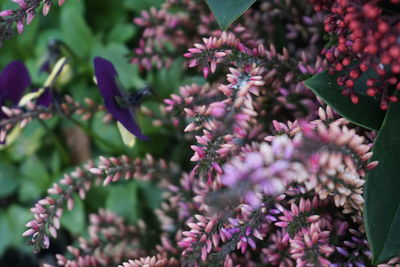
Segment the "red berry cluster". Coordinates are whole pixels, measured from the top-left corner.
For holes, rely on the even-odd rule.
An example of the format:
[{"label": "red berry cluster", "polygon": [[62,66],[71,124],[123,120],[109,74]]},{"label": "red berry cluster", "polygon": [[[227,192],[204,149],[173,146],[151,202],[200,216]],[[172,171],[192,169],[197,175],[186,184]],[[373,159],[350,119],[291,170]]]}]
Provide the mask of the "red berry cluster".
[{"label": "red berry cluster", "polygon": [[[353,103],[358,103],[359,99],[355,90],[355,82],[363,73],[368,71],[368,78],[366,82],[367,89],[366,94],[373,97],[380,97],[381,101],[380,103],[381,109],[388,109],[388,102],[394,102],[398,101],[397,97],[393,95],[395,89],[400,89],[400,81],[398,77],[400,73],[400,14],[391,11],[400,7],[400,0],[380,1],[382,0],[310,0],[316,11],[325,10],[329,12],[325,17],[324,22],[324,30],[337,38],[337,43],[329,48],[322,51],[329,65],[329,72],[334,73],[343,71],[339,76],[337,81],[339,85],[343,87],[343,94],[350,96]],[[384,4],[391,5],[389,9],[383,7]]]}]

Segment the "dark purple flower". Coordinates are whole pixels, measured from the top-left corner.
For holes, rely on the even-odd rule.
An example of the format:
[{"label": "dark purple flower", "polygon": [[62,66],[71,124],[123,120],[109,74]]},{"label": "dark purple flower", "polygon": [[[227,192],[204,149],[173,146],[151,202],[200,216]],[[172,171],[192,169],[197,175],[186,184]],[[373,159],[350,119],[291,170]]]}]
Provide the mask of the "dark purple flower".
[{"label": "dark purple flower", "polygon": [[[31,84],[31,80],[28,71],[23,63],[19,61],[13,61],[6,66],[0,75],[0,107],[6,104],[9,102],[13,105],[17,105],[20,100],[21,99],[25,89]],[[0,119],[7,117],[0,108]]]},{"label": "dark purple flower", "polygon": [[121,90],[117,83],[117,79],[118,75],[116,70],[111,62],[100,57],[95,57],[94,62],[95,74],[100,93],[104,100],[104,104],[107,109],[113,116],[117,120],[130,132],[139,138],[145,140],[149,137],[144,136],[141,131],[135,120],[135,109],[138,103],[136,95],[129,95]]},{"label": "dark purple flower", "polygon": [[53,95],[50,89],[48,88],[45,89],[45,90],[36,101],[36,104],[42,106],[47,107],[51,104],[53,97]]}]

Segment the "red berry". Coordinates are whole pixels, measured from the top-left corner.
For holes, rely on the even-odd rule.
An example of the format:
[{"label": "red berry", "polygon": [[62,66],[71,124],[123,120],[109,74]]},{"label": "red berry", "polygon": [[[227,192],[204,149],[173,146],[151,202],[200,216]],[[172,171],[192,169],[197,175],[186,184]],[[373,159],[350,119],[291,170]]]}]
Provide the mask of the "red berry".
[{"label": "red berry", "polygon": [[396,77],[392,77],[389,79],[389,83],[392,85],[396,84],[398,80],[397,79]]},{"label": "red berry", "polygon": [[394,96],[390,96],[389,99],[391,102],[397,102],[398,101],[398,97]]},{"label": "red berry", "polygon": [[338,44],[337,49],[341,52],[345,52],[347,49],[345,44]]},{"label": "red berry", "polygon": [[385,33],[389,31],[390,27],[386,22],[380,21],[378,24],[378,31],[382,33]]},{"label": "red berry", "polygon": [[351,94],[351,100],[353,103],[354,104],[358,104],[359,103],[359,99],[358,96],[357,96],[353,94],[352,96]]},{"label": "red berry", "polygon": [[396,46],[392,46],[389,50],[389,53],[391,57],[398,58],[400,55],[400,48],[397,44]]},{"label": "red berry", "polygon": [[397,64],[392,64],[391,67],[391,71],[395,74],[396,74],[400,73],[400,64],[396,63]]},{"label": "red berry", "polygon": [[383,68],[377,68],[376,72],[377,72],[378,75],[383,76],[387,73],[386,72]]},{"label": "red berry", "polygon": [[353,44],[352,47],[353,51],[357,53],[361,52],[362,51],[364,46],[363,45],[363,41],[360,39],[356,39]]},{"label": "red berry", "polygon": [[350,88],[354,87],[354,81],[352,80],[347,80],[345,83],[346,86]]},{"label": "red berry", "polygon": [[378,47],[374,44],[370,44],[363,50],[367,53],[373,55],[377,53],[378,51]]},{"label": "red berry", "polygon": [[360,70],[364,72],[368,70],[368,66],[365,64],[363,63],[359,65]]},{"label": "red berry", "polygon": [[363,14],[367,17],[371,19],[373,19],[377,17],[380,14],[381,10],[375,6],[374,6],[371,4],[368,3],[364,5],[363,10]]},{"label": "red berry", "polygon": [[346,66],[350,65],[351,62],[350,59],[346,57],[346,58],[343,59],[342,62],[343,65]]},{"label": "red berry", "polygon": [[366,85],[370,87],[372,87],[374,85],[375,81],[374,79],[370,78],[368,79],[367,80]]},{"label": "red berry", "polygon": [[380,60],[382,64],[390,64],[392,60],[392,58],[386,53],[385,53],[381,56]]},{"label": "red berry", "polygon": [[353,79],[357,79],[360,75],[359,71],[355,70],[351,70],[353,71],[350,71],[350,77]]},{"label": "red berry", "polygon": [[368,96],[371,96],[372,97],[376,95],[376,92],[374,88],[368,88],[366,92]]}]

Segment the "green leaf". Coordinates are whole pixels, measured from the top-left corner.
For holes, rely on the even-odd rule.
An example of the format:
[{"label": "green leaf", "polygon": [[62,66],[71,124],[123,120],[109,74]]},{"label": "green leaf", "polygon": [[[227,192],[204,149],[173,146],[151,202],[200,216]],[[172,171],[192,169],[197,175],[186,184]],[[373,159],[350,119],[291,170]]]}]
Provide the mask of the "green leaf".
[{"label": "green leaf", "polygon": [[4,162],[0,162],[0,197],[6,196],[12,194],[16,189],[18,185],[18,177],[16,168],[10,163]]},{"label": "green leaf", "polygon": [[35,182],[38,186],[44,190],[46,190],[49,185],[51,181],[51,178],[44,164],[37,156],[33,155],[30,157],[22,164],[21,169],[21,173],[25,175],[26,177]]},{"label": "green leaf", "polygon": [[397,255],[400,254],[400,196],[399,192],[400,184],[400,119],[400,102],[395,103],[391,103],[381,129],[375,141],[372,160],[379,160],[379,165],[368,173],[364,190],[365,200],[365,208],[364,217],[365,225],[369,242],[373,256],[373,263],[377,264]]},{"label": "green leaf", "polygon": [[350,121],[360,126],[373,130],[379,130],[382,124],[385,115],[385,111],[381,110],[379,101],[371,97],[363,95],[359,95],[359,103],[354,105],[348,97],[342,95],[340,86],[337,83],[338,74],[330,75],[325,71],[312,77],[305,81],[305,85],[313,90],[314,93],[329,105],[338,113]]},{"label": "green leaf", "polygon": [[32,219],[32,213],[25,207],[19,206],[17,205],[13,205],[8,209],[6,217],[8,218],[9,228],[12,234],[11,237],[11,241],[13,245],[21,247],[22,241],[23,243],[24,238],[21,233],[23,233],[26,229],[26,225],[25,227],[26,222],[27,222]]},{"label": "green leaf", "polygon": [[126,42],[134,36],[137,31],[137,29],[134,25],[125,23],[127,24],[117,24],[110,32],[107,37],[109,43],[124,43]]},{"label": "green leaf", "polygon": [[1,235],[0,242],[0,258],[1,258],[4,252],[11,243],[12,241],[13,236],[7,216],[4,211],[0,210],[0,237]]},{"label": "green leaf", "polygon": [[82,3],[78,1],[68,1],[61,10],[60,25],[61,23],[61,38],[77,56],[81,59],[89,56],[95,41],[95,38],[92,32],[87,23],[84,19],[83,15],[77,11],[82,7]]},{"label": "green leaf", "polygon": [[131,181],[129,184],[113,186],[111,192],[110,192],[106,201],[106,208],[112,211],[121,216],[124,216],[128,221],[132,223],[136,221],[138,216],[138,198],[137,200],[138,190],[137,183]]},{"label": "green leaf", "polygon": [[22,180],[20,186],[19,195],[19,199],[24,202],[37,198],[43,192],[48,188],[51,183],[52,179],[42,161],[36,156],[32,155],[21,165],[20,170],[22,176]]},{"label": "green leaf", "polygon": [[124,5],[126,9],[133,10],[137,12],[139,12],[143,10],[147,10],[153,7],[159,8],[165,1],[166,0],[145,0],[147,1],[139,0],[124,0]]},{"label": "green leaf", "polygon": [[69,211],[66,209],[63,214],[61,218],[61,225],[67,229],[72,233],[77,234],[81,234],[85,231],[86,227],[85,216],[85,210],[82,201],[79,197],[75,196],[74,199],[74,205],[73,209]]},{"label": "green leaf", "polygon": [[223,30],[227,30],[231,23],[243,14],[256,0],[206,0],[206,1],[216,18],[219,25]]}]

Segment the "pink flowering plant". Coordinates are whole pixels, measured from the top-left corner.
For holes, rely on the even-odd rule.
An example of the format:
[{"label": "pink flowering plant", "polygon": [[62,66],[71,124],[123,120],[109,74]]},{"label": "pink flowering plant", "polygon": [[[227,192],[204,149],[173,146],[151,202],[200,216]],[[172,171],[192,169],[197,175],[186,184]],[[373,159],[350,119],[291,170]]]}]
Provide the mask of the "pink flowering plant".
[{"label": "pink flowering plant", "polygon": [[[179,0],[151,1],[141,4],[137,1],[88,1],[14,0],[0,11],[0,43],[11,56],[0,61],[3,66],[0,76],[0,155],[5,161],[0,163],[0,238],[11,239],[10,230],[17,229],[18,241],[0,244],[0,262],[12,266],[65,266],[69,267],[110,266],[130,267],[143,266],[400,266],[399,220],[400,156],[399,126],[400,106],[398,99],[400,64],[400,1],[394,0],[224,0]],[[22,237],[37,256],[30,256],[31,265],[8,259],[12,254],[25,255],[26,246],[19,243]],[[12,225],[16,214],[23,214],[24,230]],[[18,48],[25,52],[30,42],[38,48],[21,57]],[[40,11],[47,18],[33,19]]]}]

